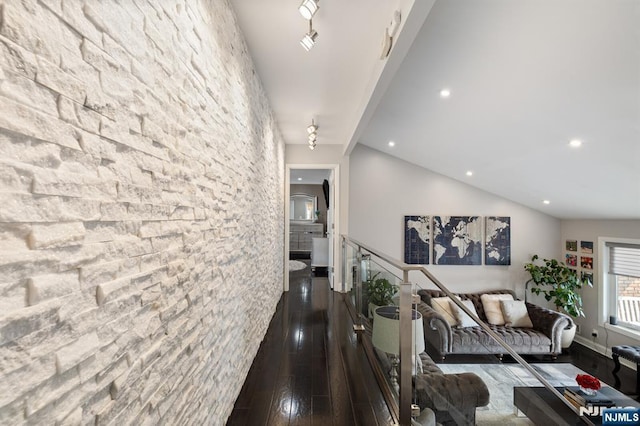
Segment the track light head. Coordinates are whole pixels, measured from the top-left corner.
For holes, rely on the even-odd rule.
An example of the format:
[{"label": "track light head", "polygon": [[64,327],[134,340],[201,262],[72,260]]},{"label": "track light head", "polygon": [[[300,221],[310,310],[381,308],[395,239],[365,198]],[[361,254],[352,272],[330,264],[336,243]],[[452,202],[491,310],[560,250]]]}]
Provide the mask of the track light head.
[{"label": "track light head", "polygon": [[318,0],[303,0],[298,10],[303,17],[308,20],[312,19],[312,18],[319,8],[318,4]]},{"label": "track light head", "polygon": [[306,51],[310,51],[312,47],[313,47],[318,36],[318,33],[314,30],[310,30],[310,32],[306,34],[305,35],[300,42],[302,46]]}]

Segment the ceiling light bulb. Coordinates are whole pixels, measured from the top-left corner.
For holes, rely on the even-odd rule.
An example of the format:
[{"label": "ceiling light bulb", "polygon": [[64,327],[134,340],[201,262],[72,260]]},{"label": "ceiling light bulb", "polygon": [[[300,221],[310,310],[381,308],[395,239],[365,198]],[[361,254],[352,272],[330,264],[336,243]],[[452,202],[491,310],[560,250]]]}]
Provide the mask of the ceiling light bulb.
[{"label": "ceiling light bulb", "polygon": [[389,141],[388,144],[389,147],[393,147],[395,146],[395,142],[393,141]]},{"label": "ceiling light bulb", "polygon": [[582,141],[578,139],[572,139],[569,143],[570,146],[574,148],[580,147],[582,145]]},{"label": "ceiling light bulb", "polygon": [[303,0],[301,4],[298,9],[300,13],[305,19],[309,20],[312,18],[319,8],[317,0]]},{"label": "ceiling light bulb", "polygon": [[467,171],[466,174],[466,176],[472,176],[473,174],[473,172],[471,171]]},{"label": "ceiling light bulb", "polygon": [[302,178],[300,177],[297,178],[298,181],[302,181]]},{"label": "ceiling light bulb", "polygon": [[310,32],[306,34],[300,42],[302,46],[306,51],[310,51],[312,47],[313,47],[318,36],[318,34],[315,30],[311,30]]},{"label": "ceiling light bulb", "polygon": [[309,148],[310,150],[314,150],[316,145],[315,143],[311,144],[310,143]]},{"label": "ceiling light bulb", "polygon": [[550,201],[548,200],[543,200],[543,204],[548,205],[550,204]]},{"label": "ceiling light bulb", "polygon": [[308,137],[309,142],[312,143],[316,141],[317,139],[317,134],[315,133],[311,133]]},{"label": "ceiling light bulb", "polygon": [[442,98],[446,98],[450,97],[451,93],[449,89],[445,88],[440,91],[440,97]]},{"label": "ceiling light bulb", "polygon": [[318,130],[318,126],[314,124],[313,125],[313,121],[312,124],[307,127],[307,132],[310,134],[316,132]]}]

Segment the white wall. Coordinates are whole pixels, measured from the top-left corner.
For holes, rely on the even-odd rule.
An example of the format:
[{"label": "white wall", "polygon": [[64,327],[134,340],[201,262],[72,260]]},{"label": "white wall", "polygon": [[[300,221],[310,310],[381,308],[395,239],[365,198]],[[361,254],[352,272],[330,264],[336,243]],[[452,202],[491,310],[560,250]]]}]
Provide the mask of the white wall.
[{"label": "white wall", "polygon": [[0,424],[173,424],[222,425],[230,413],[283,290],[284,145],[233,14],[226,0],[132,1],[0,1]]},{"label": "white wall", "polygon": [[515,290],[521,298],[524,294],[524,284],[528,278],[523,266],[534,253],[546,257],[559,256],[560,232],[560,221],[547,215],[406,162],[359,144],[350,156],[350,235],[355,238],[402,261],[404,240],[403,219],[404,215],[446,215],[511,216],[512,266],[463,266],[431,265],[427,268],[453,291],[458,292],[506,288]]},{"label": "white wall", "polygon": [[[562,237],[561,248],[564,257],[564,240],[577,240],[579,245],[581,240],[594,242],[594,284],[593,288],[587,288],[582,291],[583,302],[585,317],[576,320],[580,325],[582,339],[578,340],[584,343],[594,345],[597,350],[604,351],[604,346],[608,348],[621,344],[631,344],[638,345],[640,340],[625,336],[612,329],[604,330],[604,321],[600,322],[598,316],[598,307],[600,303],[599,290],[602,284],[600,277],[599,263],[600,255],[597,242],[599,237],[640,239],[640,220],[562,220],[561,225],[561,233]],[[594,340],[590,334],[594,328],[598,330],[598,337]],[[580,257],[580,251],[576,254]]]}]

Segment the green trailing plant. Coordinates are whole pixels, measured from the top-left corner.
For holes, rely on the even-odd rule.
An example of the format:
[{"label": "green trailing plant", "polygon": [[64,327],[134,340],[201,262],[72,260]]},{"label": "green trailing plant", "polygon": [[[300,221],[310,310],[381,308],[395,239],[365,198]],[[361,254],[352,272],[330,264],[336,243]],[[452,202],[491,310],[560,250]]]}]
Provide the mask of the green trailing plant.
[{"label": "green trailing plant", "polygon": [[380,273],[379,271],[367,281],[367,290],[370,304],[371,303],[378,306],[384,306],[392,304],[392,298],[396,292],[396,288],[392,285],[388,279],[384,278],[377,278]]},{"label": "green trailing plant", "polygon": [[531,279],[527,282],[533,282],[535,286],[531,287],[531,292],[537,295],[543,294],[546,300],[554,304],[558,310],[562,309],[568,314],[574,317],[585,317],[582,307],[582,299],[579,291],[586,285],[592,287],[590,280],[580,278],[577,272],[554,259],[543,259],[544,265],[534,263],[539,259],[539,255],[534,255],[529,263],[525,264],[524,269],[531,275]]}]

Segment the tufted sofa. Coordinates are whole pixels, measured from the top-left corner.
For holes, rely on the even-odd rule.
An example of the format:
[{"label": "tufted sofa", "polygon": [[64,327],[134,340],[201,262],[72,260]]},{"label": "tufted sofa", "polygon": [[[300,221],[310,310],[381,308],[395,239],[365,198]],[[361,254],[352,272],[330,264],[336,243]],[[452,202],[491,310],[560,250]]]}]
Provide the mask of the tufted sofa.
[{"label": "tufted sofa", "polygon": [[[444,293],[438,290],[418,290],[421,300],[418,304],[417,310],[423,314],[425,341],[435,348],[443,359],[448,354],[503,354],[508,352],[494,340],[480,326],[460,328],[451,326],[438,312],[431,307],[431,299],[437,297],[445,297]],[[548,354],[554,357],[561,353],[561,340],[562,330],[569,328],[573,325],[572,319],[567,315],[532,304],[526,303],[527,311],[534,328],[524,328],[490,325],[493,330],[519,354]],[[462,293],[457,295],[463,300],[471,300],[480,319],[487,322],[482,302],[480,298],[481,294],[511,294],[516,299],[514,291],[504,289],[479,293]]]},{"label": "tufted sofa", "polygon": [[423,372],[414,376],[414,399],[421,409],[429,408],[435,412],[437,422],[445,426],[450,425],[474,425],[476,408],[489,404],[489,392],[487,387],[480,377],[473,373],[444,374],[431,358],[424,351],[420,356]]}]

